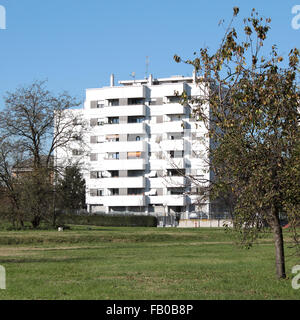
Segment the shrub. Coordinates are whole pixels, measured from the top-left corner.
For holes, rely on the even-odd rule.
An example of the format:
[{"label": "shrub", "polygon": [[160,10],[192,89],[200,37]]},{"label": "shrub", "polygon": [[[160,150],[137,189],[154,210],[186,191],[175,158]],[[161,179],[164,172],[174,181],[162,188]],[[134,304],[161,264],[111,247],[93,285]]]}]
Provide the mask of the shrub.
[{"label": "shrub", "polygon": [[86,225],[104,226],[117,227],[157,227],[157,218],[153,216],[140,215],[124,214],[99,214],[87,215],[81,214],[77,215],[65,214],[60,214],[57,218],[56,224],[61,226],[69,224]]}]

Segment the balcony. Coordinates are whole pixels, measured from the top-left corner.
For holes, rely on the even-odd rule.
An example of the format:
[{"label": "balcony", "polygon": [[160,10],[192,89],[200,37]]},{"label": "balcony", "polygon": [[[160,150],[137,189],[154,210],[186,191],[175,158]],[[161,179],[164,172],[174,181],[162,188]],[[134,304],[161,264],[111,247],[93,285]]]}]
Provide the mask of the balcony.
[{"label": "balcony", "polygon": [[144,123],[129,123],[125,124],[113,124],[105,125],[101,128],[103,128],[103,134],[145,134],[146,132],[146,124]]},{"label": "balcony", "polygon": [[163,151],[164,150],[168,151],[170,150],[179,151],[184,150],[184,140],[182,139],[180,140],[162,140],[160,144]]},{"label": "balcony", "polygon": [[106,206],[115,206],[113,207],[120,206],[145,206],[146,202],[145,196],[143,195],[129,195],[127,196],[104,196],[99,198],[102,198],[103,205]]},{"label": "balcony", "polygon": [[106,142],[92,145],[94,151],[99,153],[114,152],[132,152],[136,151],[145,152],[147,151],[147,142],[145,141],[129,141],[125,142]]},{"label": "balcony", "polygon": [[105,107],[103,111],[105,117],[124,116],[145,116],[146,114],[146,106],[144,105],[127,105],[125,106],[119,106],[109,107]]},{"label": "balcony", "polygon": [[169,104],[164,104],[161,106],[151,106],[151,114],[154,115],[158,115],[165,114],[163,115],[180,114],[185,114],[185,107],[179,103],[167,103]]},{"label": "balcony", "polygon": [[145,178],[143,177],[115,177],[113,178],[107,178],[93,179],[89,179],[87,182],[89,188],[97,188],[101,189],[112,188],[118,188],[116,189],[123,188],[145,188]]},{"label": "balcony", "polygon": [[114,160],[108,160],[106,159],[101,162],[100,166],[100,170],[145,170],[145,159],[136,159]]},{"label": "balcony", "polygon": [[163,133],[161,132],[171,133],[184,132],[184,128],[183,125],[184,121],[168,121],[170,122],[165,122],[157,124],[153,124],[151,125],[151,129],[152,133]]},{"label": "balcony", "polygon": [[149,204],[157,204],[169,206],[182,206],[186,205],[186,196],[184,195],[165,195],[163,196],[149,196]]},{"label": "balcony", "polygon": [[154,178],[149,178],[150,186],[151,189],[167,187],[181,187],[185,185],[185,177],[181,176],[168,176],[164,177]]}]

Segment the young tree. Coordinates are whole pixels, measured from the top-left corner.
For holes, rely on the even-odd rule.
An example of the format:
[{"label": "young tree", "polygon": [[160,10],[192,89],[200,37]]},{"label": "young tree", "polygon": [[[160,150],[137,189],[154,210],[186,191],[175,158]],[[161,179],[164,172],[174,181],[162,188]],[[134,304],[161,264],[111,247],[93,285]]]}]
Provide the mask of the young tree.
[{"label": "young tree", "polygon": [[[244,243],[251,244],[266,222],[273,230],[276,258],[276,271],[278,278],[286,278],[284,251],[284,243],[280,218],[284,213],[296,233],[295,223],[299,221],[300,212],[299,133],[299,89],[297,85],[297,78],[299,59],[299,52],[296,48],[290,51],[287,64],[283,67],[284,59],[278,53],[277,47],[273,44],[269,57],[262,54],[265,39],[270,28],[271,19],[262,19],[254,8],[250,17],[243,20],[243,30],[241,36],[233,26],[233,22],[238,15],[239,9],[235,6],[232,20],[218,49],[211,55],[206,48],[200,49],[200,55],[192,60],[183,61],[193,65],[197,73],[199,85],[203,90],[201,97],[190,99],[183,97],[195,106],[194,116],[205,123],[212,143],[209,149],[211,167],[215,174],[215,179],[211,182],[209,191],[212,196],[223,196],[234,199],[233,215],[235,228],[242,234]],[[181,58],[175,55],[175,61],[180,62]],[[206,112],[209,104],[209,113]]]},{"label": "young tree", "polygon": [[[9,192],[16,206],[21,210],[26,211],[27,216],[32,214],[32,223],[34,227],[37,227],[42,219],[47,215],[52,214],[52,209],[44,203],[46,190],[48,190],[47,194],[53,195],[52,187],[54,171],[55,171],[53,158],[54,152],[57,148],[63,145],[67,145],[69,141],[73,139],[74,135],[81,135],[85,126],[80,126],[80,131],[76,125],[80,119],[68,110],[80,104],[77,100],[66,93],[55,95],[46,89],[46,83],[43,81],[37,81],[26,87],[20,87],[14,92],[8,92],[5,97],[5,107],[0,116],[0,131],[2,151],[5,151],[0,158],[0,167],[3,173],[0,177],[0,182],[5,185],[9,191],[8,180],[13,189],[19,192]],[[26,203],[26,197],[31,200],[32,206]],[[14,153],[16,157],[8,157],[8,152],[10,154]],[[25,168],[21,168],[25,162],[27,163]],[[16,170],[14,174],[13,170],[13,166]],[[32,182],[32,188],[29,186]]]},{"label": "young tree", "polygon": [[59,179],[56,188],[56,194],[57,204],[58,208],[73,212],[76,210],[83,209],[86,207],[85,199],[86,189],[86,185],[79,168],[78,165],[73,165],[65,168],[64,176]]}]

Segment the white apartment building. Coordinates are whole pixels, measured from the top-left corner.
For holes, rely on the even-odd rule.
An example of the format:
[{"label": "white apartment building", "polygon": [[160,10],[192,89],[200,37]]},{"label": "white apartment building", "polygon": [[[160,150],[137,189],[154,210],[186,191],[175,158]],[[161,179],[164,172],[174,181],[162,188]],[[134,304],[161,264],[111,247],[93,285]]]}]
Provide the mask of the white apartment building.
[{"label": "white apartment building", "polygon": [[181,105],[179,96],[184,92],[189,96],[199,96],[201,93],[194,74],[190,77],[177,76],[155,79],[150,75],[148,79],[138,80],[119,81],[119,85],[115,85],[113,74],[110,80],[110,86],[86,90],[86,98],[83,110],[73,110],[81,115],[88,125],[88,129],[82,138],[85,143],[85,150],[76,150],[76,141],[65,149],[58,149],[55,156],[57,162],[62,162],[67,159],[81,162],[87,188],[86,198],[88,211],[92,213],[103,212],[139,212],[158,216],[182,213],[182,217],[188,218],[190,212],[199,211],[210,214],[210,204],[208,200],[199,201],[199,196],[195,194],[195,186],[188,177],[191,175],[201,180],[209,180],[210,172],[207,163],[207,148],[210,142],[203,123],[194,121],[191,115],[192,107],[188,105]]}]

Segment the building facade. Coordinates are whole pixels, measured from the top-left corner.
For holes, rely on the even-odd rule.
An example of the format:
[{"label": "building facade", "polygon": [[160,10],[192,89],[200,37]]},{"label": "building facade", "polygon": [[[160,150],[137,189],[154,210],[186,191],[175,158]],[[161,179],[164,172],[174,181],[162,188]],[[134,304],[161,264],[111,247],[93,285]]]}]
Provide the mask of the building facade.
[{"label": "building facade", "polygon": [[79,150],[76,146],[76,140],[66,148],[57,150],[55,156],[57,163],[63,163],[66,159],[80,163],[86,180],[87,191],[86,198],[88,211],[92,213],[103,212],[133,212],[160,216],[181,213],[183,218],[187,218],[192,211],[201,212],[209,216],[210,210],[210,204],[208,199],[199,200],[197,185],[193,185],[192,181],[205,181],[210,179],[210,172],[208,164],[207,149],[210,142],[203,123],[194,121],[192,116],[192,106],[180,103],[180,96],[184,91],[189,97],[201,95],[194,73],[192,77],[175,76],[168,78],[154,79],[151,75],[148,79],[121,81],[115,86],[113,74],[110,80],[110,86],[86,90],[86,98],[83,110],[73,111],[80,113],[88,128],[84,136],[79,138],[84,141]]}]

